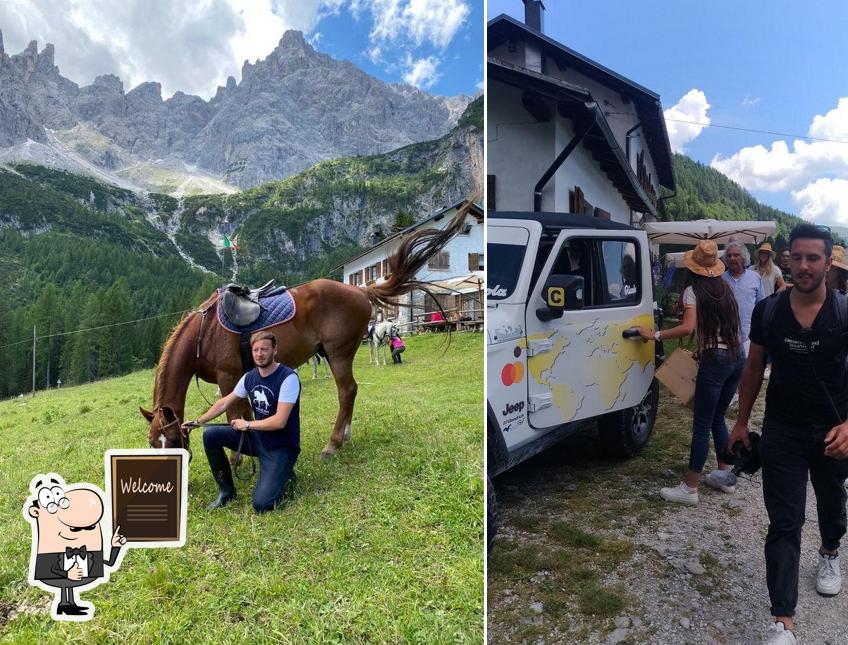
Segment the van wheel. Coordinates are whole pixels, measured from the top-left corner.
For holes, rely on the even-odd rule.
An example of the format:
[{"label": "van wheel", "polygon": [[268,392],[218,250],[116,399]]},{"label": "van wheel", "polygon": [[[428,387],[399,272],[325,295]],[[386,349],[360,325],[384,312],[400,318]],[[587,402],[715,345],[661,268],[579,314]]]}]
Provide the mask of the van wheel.
[{"label": "van wheel", "polygon": [[497,526],[496,505],[496,496],[494,487],[488,475],[486,476],[487,499],[487,524],[486,528],[487,536],[487,553],[491,553],[492,548]]},{"label": "van wheel", "polygon": [[625,458],[634,456],[639,453],[648,442],[656,420],[659,394],[659,385],[655,378],[642,401],[633,407],[602,416],[598,421],[598,427],[599,437],[602,449],[608,457],[617,458]]}]

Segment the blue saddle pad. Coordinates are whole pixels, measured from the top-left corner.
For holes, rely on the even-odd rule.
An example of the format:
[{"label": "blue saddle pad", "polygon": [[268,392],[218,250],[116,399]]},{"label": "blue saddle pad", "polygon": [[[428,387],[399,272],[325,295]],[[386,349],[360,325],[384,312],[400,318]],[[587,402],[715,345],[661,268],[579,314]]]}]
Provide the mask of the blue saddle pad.
[{"label": "blue saddle pad", "polygon": [[[218,321],[224,328],[233,333],[252,332],[260,330],[287,322],[295,316],[296,310],[295,301],[288,290],[280,294],[268,297],[260,298],[261,313],[258,319],[249,326],[239,327],[226,318],[221,307],[217,307]],[[219,288],[219,298],[221,291]]]}]

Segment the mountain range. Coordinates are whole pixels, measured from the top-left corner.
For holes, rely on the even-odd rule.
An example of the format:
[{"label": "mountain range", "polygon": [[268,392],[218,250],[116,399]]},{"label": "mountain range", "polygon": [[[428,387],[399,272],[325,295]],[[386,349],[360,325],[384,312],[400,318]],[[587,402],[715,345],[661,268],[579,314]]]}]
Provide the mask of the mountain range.
[{"label": "mountain range", "polygon": [[466,96],[436,97],[408,85],[383,83],[347,61],[340,61],[316,51],[297,30],[284,33],[277,47],[263,60],[244,63],[240,82],[231,76],[209,101],[179,91],[164,101],[158,82],[144,82],[127,92],[117,75],[99,75],[91,85],[81,87],[63,76],[54,62],[54,46],[48,43],[40,53],[34,40],[20,54],[6,54],[0,32],[0,163],[27,162],[84,174],[130,190],[146,190],[179,196],[200,193],[230,193],[298,173],[322,161],[344,157],[380,154],[411,144],[441,138],[455,126],[471,99]]}]

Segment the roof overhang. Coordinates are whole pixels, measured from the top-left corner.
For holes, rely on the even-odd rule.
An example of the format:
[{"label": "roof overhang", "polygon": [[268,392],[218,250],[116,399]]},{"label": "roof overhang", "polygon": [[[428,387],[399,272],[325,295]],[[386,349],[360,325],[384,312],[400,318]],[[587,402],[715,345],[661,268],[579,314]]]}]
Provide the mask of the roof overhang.
[{"label": "roof overhang", "polygon": [[657,173],[658,183],[673,191],[676,187],[672,163],[672,154],[662,106],[659,95],[550,38],[544,34],[509,16],[502,14],[488,22],[487,35],[487,45],[490,51],[510,40],[525,40],[538,45],[543,53],[556,62],[560,68],[570,68],[605,85],[633,102],[645,136]]},{"label": "roof overhang", "polygon": [[497,80],[554,101],[560,114],[575,123],[575,130],[590,128],[582,142],[632,210],[657,216],[656,208],[638,180],[615,137],[600,107],[593,101],[590,93],[585,89],[531,70],[489,58],[487,68],[487,77],[491,80]]}]

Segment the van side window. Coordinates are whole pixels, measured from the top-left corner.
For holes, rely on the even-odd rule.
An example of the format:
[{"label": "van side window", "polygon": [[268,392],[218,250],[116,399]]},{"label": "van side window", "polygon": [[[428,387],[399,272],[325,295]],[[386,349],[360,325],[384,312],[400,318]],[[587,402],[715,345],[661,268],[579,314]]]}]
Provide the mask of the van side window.
[{"label": "van side window", "polygon": [[584,307],[591,306],[599,300],[591,276],[597,273],[597,265],[595,258],[594,241],[589,239],[569,238],[563,245],[550,273],[556,274],[582,276],[584,280]]},{"label": "van side window", "polygon": [[625,306],[638,304],[641,300],[641,271],[637,260],[639,256],[636,243],[629,240],[601,240],[600,245],[604,284],[603,292],[604,304]]},{"label": "van side window", "polygon": [[584,279],[584,308],[597,308],[635,305],[641,302],[642,287],[638,245],[633,239],[568,238],[563,245],[551,270],[551,274],[581,275]]}]

